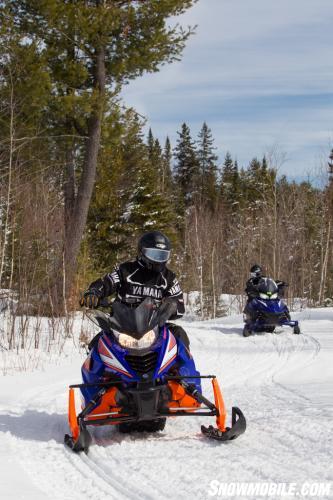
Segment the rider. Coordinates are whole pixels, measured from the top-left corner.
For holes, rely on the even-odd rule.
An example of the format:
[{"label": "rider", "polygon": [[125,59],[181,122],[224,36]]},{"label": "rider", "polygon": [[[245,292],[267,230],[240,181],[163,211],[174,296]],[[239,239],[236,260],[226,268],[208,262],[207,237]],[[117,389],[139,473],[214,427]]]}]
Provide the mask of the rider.
[{"label": "rider", "polygon": [[[183,294],[179,283],[175,275],[166,265],[170,258],[171,246],[170,240],[162,233],[158,231],[151,231],[142,235],[139,240],[137,258],[133,261],[127,261],[115,267],[113,271],[93,282],[85,292],[80,304],[90,308],[95,308],[99,306],[101,299],[116,293],[115,300],[136,307],[147,297],[153,297],[160,306],[160,327],[168,320],[173,320],[182,317],[185,312]],[[187,335],[183,328],[177,325],[168,322],[168,327],[173,334],[182,341],[188,350],[190,343]],[[98,342],[99,334],[89,343],[89,350]]]},{"label": "rider", "polygon": [[[250,272],[250,279],[247,281],[245,291],[248,297],[248,302],[253,298],[258,296],[258,286],[262,278],[267,277],[263,274],[263,270],[261,266],[256,264],[251,267]],[[279,280],[275,280],[276,284],[277,284],[279,297],[283,297],[285,289],[288,285],[283,281]]]},{"label": "rider", "polygon": [[[263,270],[261,266],[256,264],[251,267],[250,272],[250,279],[247,281],[245,291],[247,295],[247,302],[244,309],[244,314],[249,318],[251,318],[251,308],[248,306],[252,299],[258,297],[259,293],[259,285],[262,279],[267,277],[263,274]],[[282,280],[275,280],[278,288],[278,295],[281,299],[284,295],[285,288],[289,285]]]},{"label": "rider", "polygon": [[264,277],[262,267],[257,264],[256,264],[251,267],[250,272],[250,279],[247,281],[245,291],[248,297],[248,301],[257,296],[258,294],[258,287],[260,280],[260,279]]}]

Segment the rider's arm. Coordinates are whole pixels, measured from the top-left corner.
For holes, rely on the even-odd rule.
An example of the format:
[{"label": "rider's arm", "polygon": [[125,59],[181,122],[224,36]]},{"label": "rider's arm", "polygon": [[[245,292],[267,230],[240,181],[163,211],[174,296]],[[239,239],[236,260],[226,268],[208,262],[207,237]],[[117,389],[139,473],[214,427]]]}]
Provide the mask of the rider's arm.
[{"label": "rider's arm", "polygon": [[96,293],[99,298],[103,298],[107,297],[117,291],[119,287],[120,283],[120,274],[119,269],[117,266],[112,273],[109,273],[95,281],[90,284],[86,292],[91,293],[91,292]]},{"label": "rider's arm", "polygon": [[182,317],[185,312],[183,293],[179,283],[176,277],[173,274],[173,278],[170,283],[170,284],[166,290],[165,297],[169,299],[167,300],[172,300],[176,302],[177,308],[176,313],[172,315],[169,319],[174,320]]},{"label": "rider's arm", "polygon": [[246,292],[249,298],[257,297],[258,293],[257,283],[254,282],[254,279],[249,279],[246,284],[245,292]]}]

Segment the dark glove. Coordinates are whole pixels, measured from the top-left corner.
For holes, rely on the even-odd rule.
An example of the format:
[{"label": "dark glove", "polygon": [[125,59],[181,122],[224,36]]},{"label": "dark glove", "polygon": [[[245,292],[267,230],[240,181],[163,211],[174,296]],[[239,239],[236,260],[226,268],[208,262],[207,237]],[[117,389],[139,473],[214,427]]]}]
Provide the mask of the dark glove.
[{"label": "dark glove", "polygon": [[99,305],[101,296],[100,295],[98,291],[93,289],[91,289],[86,291],[80,301],[80,306],[83,307],[83,306],[92,309],[97,308]]},{"label": "dark glove", "polygon": [[163,326],[170,317],[177,313],[177,304],[175,300],[170,298],[166,298],[162,303],[159,309],[159,323],[158,323],[160,327]]}]

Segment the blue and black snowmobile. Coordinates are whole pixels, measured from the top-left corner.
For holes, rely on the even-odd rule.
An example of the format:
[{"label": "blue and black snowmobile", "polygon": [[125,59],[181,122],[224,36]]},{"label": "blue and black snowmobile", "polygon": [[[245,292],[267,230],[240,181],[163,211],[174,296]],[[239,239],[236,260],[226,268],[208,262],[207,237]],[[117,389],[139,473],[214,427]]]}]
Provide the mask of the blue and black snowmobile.
[{"label": "blue and black snowmobile", "polygon": [[[159,327],[160,320],[159,305],[152,298],[146,298],[139,306],[135,307],[119,302],[113,302],[111,316],[100,311],[90,312],[91,317],[102,329],[98,340],[82,366],[83,384],[70,385],[68,418],[71,434],[65,436],[65,444],[76,452],[88,450],[92,439],[87,426],[117,425],[120,432],[142,431],[153,432],[163,430],[168,417],[193,416],[215,416],[217,426],[201,427],[202,433],[209,438],[224,441],[235,439],[246,430],[246,421],[240,409],[232,407],[232,427],[226,427],[226,412],[221,392],[216,377],[212,375],[203,376],[197,371],[192,356],[180,339],[176,338],[165,324]],[[201,382],[202,378],[211,378],[213,387],[214,403],[202,395]],[[82,398],[82,411],[76,415],[74,388],[80,389]]]},{"label": "blue and black snowmobile", "polygon": [[243,330],[243,336],[247,337],[256,332],[268,332],[273,333],[276,327],[288,326],[293,328],[293,333],[300,334],[300,328],[297,320],[291,320],[289,311],[287,306],[282,299],[278,285],[272,278],[261,278],[257,286],[256,296],[250,297],[244,309],[244,314],[245,324]]}]

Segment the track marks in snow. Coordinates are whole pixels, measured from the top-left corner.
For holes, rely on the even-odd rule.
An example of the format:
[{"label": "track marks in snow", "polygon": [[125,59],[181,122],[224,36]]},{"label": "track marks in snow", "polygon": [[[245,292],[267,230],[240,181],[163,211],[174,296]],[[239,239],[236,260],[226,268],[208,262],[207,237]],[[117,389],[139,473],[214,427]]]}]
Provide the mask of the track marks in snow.
[{"label": "track marks in snow", "polygon": [[[9,404],[0,401],[0,440],[7,446],[12,459],[18,461],[36,487],[42,490],[45,499],[90,500],[164,500],[177,493],[177,498],[206,500],[210,480],[215,479],[222,481],[275,481],[279,482],[315,480],[324,481],[333,479],[333,459],[331,431],[333,416],[331,408],[316,403],[312,393],[308,393],[304,372],[311,373],[321,362],[327,339],[333,323],[326,318],[306,321],[302,325],[303,335],[297,336],[287,331],[280,335],[266,334],[243,338],[241,334],[242,325],[239,317],[218,321],[184,324],[190,335],[192,351],[201,374],[214,374],[218,376],[229,413],[232,405],[240,406],[247,418],[248,426],[246,433],[236,441],[222,444],[205,439],[200,432],[200,424],[215,423],[207,417],[170,419],[164,432],[153,435],[121,435],[108,428],[93,429],[94,441],[88,455],[76,455],[63,447],[63,435],[67,430],[67,385],[79,380],[79,361],[59,379],[42,375],[40,384],[36,383],[15,397],[14,391]],[[212,397],[209,381],[204,381],[205,393]]]}]

